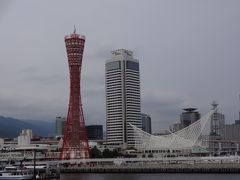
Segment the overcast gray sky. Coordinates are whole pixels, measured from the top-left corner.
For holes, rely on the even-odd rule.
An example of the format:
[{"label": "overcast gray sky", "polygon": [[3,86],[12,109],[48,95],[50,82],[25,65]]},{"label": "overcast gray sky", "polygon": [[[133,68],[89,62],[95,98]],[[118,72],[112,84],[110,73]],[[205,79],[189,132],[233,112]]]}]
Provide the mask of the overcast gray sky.
[{"label": "overcast gray sky", "polygon": [[110,58],[110,51],[121,48],[132,50],[136,59],[140,60],[141,82],[142,112],[146,113],[151,115],[154,132],[167,127],[178,120],[182,108],[192,106],[198,108],[203,115],[209,111],[211,102],[215,100],[219,103],[221,112],[225,114],[226,121],[230,123],[237,119],[240,106],[238,95],[240,91],[239,79],[240,75],[240,0],[234,0],[114,0],[90,0],[82,1],[44,0],[38,1],[24,0],[18,1],[0,0],[0,115],[24,119],[43,120],[54,120],[56,116],[66,116],[69,92],[69,75],[64,40],[64,36],[73,32],[73,26],[75,25],[78,33],[86,36],[81,85],[84,111],[86,124],[105,124],[105,97],[104,66],[105,60]]}]

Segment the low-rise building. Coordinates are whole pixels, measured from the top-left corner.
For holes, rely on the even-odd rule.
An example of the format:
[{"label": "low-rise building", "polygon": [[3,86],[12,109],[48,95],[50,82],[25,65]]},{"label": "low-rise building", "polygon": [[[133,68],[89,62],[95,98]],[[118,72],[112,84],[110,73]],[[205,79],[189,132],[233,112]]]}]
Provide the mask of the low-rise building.
[{"label": "low-rise building", "polygon": [[103,138],[103,126],[101,125],[88,125],[87,127],[86,125],[87,137],[88,135],[88,140],[102,140]]},{"label": "low-rise building", "polygon": [[240,141],[240,123],[239,125],[236,121],[234,124],[227,124],[225,125],[224,140]]},{"label": "low-rise building", "polygon": [[4,139],[0,138],[0,148],[4,143]]}]

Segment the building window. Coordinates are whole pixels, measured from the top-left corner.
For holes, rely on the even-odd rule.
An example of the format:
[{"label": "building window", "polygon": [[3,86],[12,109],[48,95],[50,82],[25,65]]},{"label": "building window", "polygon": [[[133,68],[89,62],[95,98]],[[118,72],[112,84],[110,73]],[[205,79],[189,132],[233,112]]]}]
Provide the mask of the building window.
[{"label": "building window", "polygon": [[106,70],[108,71],[109,70],[120,69],[120,61],[116,61],[114,62],[110,62],[106,64]]},{"label": "building window", "polygon": [[127,61],[126,66],[127,69],[131,69],[134,70],[139,71],[139,63],[131,61]]}]

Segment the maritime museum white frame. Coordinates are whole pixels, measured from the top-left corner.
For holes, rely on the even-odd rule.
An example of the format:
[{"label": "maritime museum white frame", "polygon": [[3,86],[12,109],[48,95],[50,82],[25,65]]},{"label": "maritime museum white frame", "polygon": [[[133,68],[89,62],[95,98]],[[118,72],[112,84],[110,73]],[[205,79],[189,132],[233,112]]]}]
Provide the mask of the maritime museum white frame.
[{"label": "maritime museum white frame", "polygon": [[205,129],[208,122],[211,118],[211,117],[216,110],[215,108],[208,113],[200,119],[192,124],[176,132],[170,132],[170,134],[166,135],[159,135],[159,136],[148,134],[150,133],[145,132],[137,127],[131,124],[128,124],[133,128],[134,132],[135,143],[135,147],[138,151],[155,150],[166,150],[170,151],[179,150],[192,149],[194,146],[203,147],[203,138],[202,134],[204,129]]}]

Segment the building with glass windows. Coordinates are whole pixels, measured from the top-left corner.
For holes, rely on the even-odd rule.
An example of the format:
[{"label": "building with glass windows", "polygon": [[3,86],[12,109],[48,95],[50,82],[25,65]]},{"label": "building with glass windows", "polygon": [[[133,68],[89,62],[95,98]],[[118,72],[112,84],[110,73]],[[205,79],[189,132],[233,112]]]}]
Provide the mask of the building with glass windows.
[{"label": "building with glass windows", "polygon": [[130,147],[134,146],[134,135],[133,130],[130,124],[134,125],[139,128],[142,128],[141,116],[140,95],[140,84],[139,65],[139,61],[133,58],[133,52],[123,49],[112,51],[112,58],[106,61],[105,66],[105,72],[106,94],[106,121],[107,141],[109,145],[115,145],[124,148]]},{"label": "building with glass windows", "polygon": [[196,110],[198,109],[194,108],[187,108],[183,109],[184,111],[180,116],[181,129],[182,129],[186,127],[200,119],[201,117],[200,113],[197,111]]},{"label": "building with glass windows", "polygon": [[67,118],[65,117],[56,117],[55,126],[55,135],[59,136],[60,135],[64,135],[64,132],[66,125]]},{"label": "building with glass windows", "polygon": [[141,114],[142,120],[142,130],[150,134],[152,134],[151,118],[148,114],[143,113]]},{"label": "building with glass windows", "polygon": [[86,128],[88,139],[89,140],[103,140],[103,126],[101,125],[87,125]]},{"label": "building with glass windows", "polygon": [[218,106],[218,105],[215,101],[212,103],[213,109],[217,109],[216,110],[215,114],[214,112],[211,118],[210,132],[210,136],[214,141],[214,139],[219,140],[223,139],[225,135],[225,118],[223,114],[218,112],[217,108]]}]

